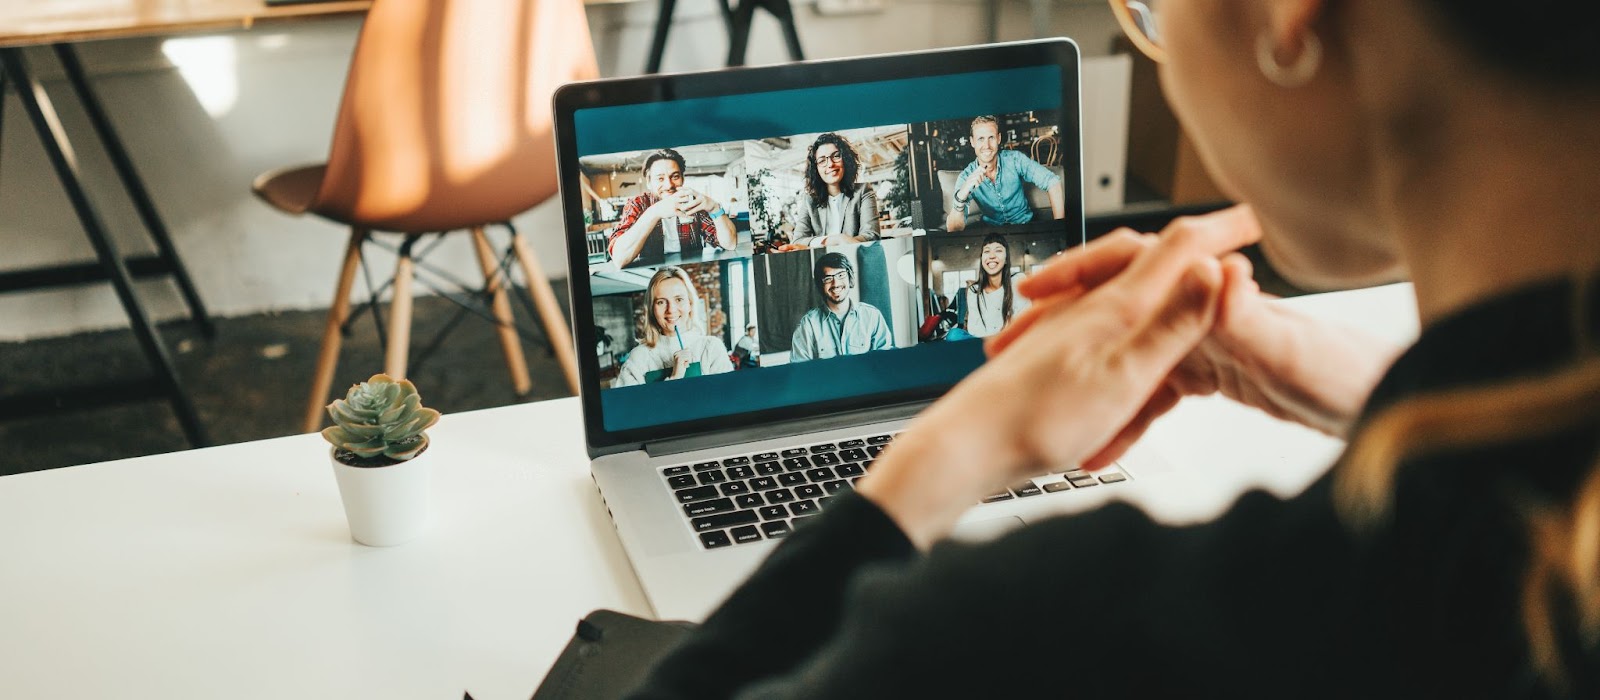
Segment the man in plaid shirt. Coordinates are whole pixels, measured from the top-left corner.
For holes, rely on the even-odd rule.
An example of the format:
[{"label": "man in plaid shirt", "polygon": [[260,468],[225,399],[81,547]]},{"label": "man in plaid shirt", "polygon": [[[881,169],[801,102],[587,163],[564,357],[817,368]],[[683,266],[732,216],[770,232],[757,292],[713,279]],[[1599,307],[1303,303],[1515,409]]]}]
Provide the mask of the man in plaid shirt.
[{"label": "man in plaid shirt", "polygon": [[608,250],[618,268],[638,262],[646,264],[663,262],[665,254],[696,255],[707,246],[721,249],[735,248],[738,236],[732,220],[718,203],[708,196],[684,185],[685,159],[673,149],[661,149],[650,154],[644,161],[642,184],[645,192],[633,198],[624,206],[621,218],[609,235]]}]

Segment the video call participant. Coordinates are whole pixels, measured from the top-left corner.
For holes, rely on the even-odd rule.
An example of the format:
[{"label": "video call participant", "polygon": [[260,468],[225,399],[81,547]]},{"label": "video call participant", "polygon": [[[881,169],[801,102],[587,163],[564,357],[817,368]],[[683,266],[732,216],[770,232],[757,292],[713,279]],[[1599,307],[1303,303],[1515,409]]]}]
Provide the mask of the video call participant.
[{"label": "video call participant", "polygon": [[998,234],[989,234],[984,238],[977,269],[978,279],[962,288],[955,302],[959,325],[973,336],[986,337],[997,333],[1009,325],[1013,317],[1029,308],[1031,303],[1027,298],[1017,293],[1015,287],[1020,278],[1014,278],[1009,259],[1009,247],[1004,237]]},{"label": "video call participant", "polygon": [[1034,215],[1025,192],[1025,183],[1048,190],[1053,219],[1065,218],[1064,189],[1061,178],[1047,168],[1020,152],[1001,148],[998,123],[993,116],[979,116],[971,123],[971,143],[977,158],[964,169],[956,179],[955,205],[947,215],[946,226],[948,231],[959,231],[965,228],[972,204],[976,204],[981,212],[983,222],[992,225],[1009,225],[1029,223]]},{"label": "video call participant", "polygon": [[684,185],[685,158],[673,149],[660,149],[646,157],[642,171],[642,193],[626,202],[619,222],[609,235],[608,250],[613,262],[620,268],[634,263],[660,262],[665,254],[698,254],[707,246],[722,249],[734,248],[737,244],[737,233],[733,221],[719,203],[707,195]]},{"label": "video call participant", "polygon": [[855,283],[853,266],[845,256],[839,253],[828,253],[817,260],[814,267],[814,283],[823,300],[823,306],[809,310],[801,319],[793,335],[790,362],[800,362],[816,359],[826,359],[839,356],[864,354],[871,351],[894,348],[892,334],[882,313],[870,304],[852,300],[849,294]]},{"label": "video call participant", "polygon": [[696,310],[699,298],[691,279],[683,269],[678,267],[664,267],[653,275],[647,287],[648,311],[640,344],[629,352],[611,387],[627,386],[729,372],[734,370],[727,350],[720,338],[701,334],[696,329]]},{"label": "video call participant", "polygon": [[859,157],[847,139],[835,133],[823,133],[808,148],[804,190],[800,193],[791,245],[798,247],[821,247],[856,242],[866,242],[879,239],[878,208],[875,194],[870,186],[857,182],[859,171]]},{"label": "video call participant", "polygon": [[759,366],[760,351],[758,341],[758,329],[756,325],[752,324],[747,327],[745,334],[736,341],[734,352],[740,359],[740,368]]}]

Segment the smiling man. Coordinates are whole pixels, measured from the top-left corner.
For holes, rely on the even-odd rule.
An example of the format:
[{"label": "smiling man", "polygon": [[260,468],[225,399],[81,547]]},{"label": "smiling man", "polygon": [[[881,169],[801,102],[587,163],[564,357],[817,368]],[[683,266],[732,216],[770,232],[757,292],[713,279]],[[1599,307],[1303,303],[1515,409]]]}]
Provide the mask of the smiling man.
[{"label": "smiling man", "polygon": [[814,266],[814,282],[824,304],[808,311],[801,319],[792,337],[790,361],[797,362],[860,354],[894,347],[892,334],[882,313],[872,305],[854,300],[849,295],[855,284],[855,270],[845,255],[835,252],[820,256]]},{"label": "smiling man", "polygon": [[706,247],[729,249],[737,245],[737,235],[734,223],[719,203],[707,195],[685,185],[685,158],[674,149],[662,149],[647,155],[642,170],[644,192],[628,201],[619,221],[610,234],[608,250],[614,263],[620,268],[634,263],[647,264],[661,262],[666,254],[698,255]]},{"label": "smiling man", "polygon": [[949,231],[964,230],[972,204],[976,204],[982,214],[982,222],[992,225],[1024,224],[1031,221],[1034,215],[1025,192],[1025,182],[1048,191],[1053,219],[1064,219],[1064,190],[1061,178],[1047,168],[1020,152],[1001,148],[998,122],[993,116],[979,116],[971,122],[971,143],[977,158],[964,169],[956,179],[956,191],[953,196],[954,205],[947,215],[946,226]]}]

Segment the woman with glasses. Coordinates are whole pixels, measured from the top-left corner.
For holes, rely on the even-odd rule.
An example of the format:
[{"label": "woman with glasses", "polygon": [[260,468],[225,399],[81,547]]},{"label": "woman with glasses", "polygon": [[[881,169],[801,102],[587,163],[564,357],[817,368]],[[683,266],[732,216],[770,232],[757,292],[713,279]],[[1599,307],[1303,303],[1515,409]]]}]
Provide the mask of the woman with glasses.
[{"label": "woman with glasses", "polygon": [[[1087,697],[1600,698],[1600,162],[1600,29],[1592,3],[1575,0],[1190,0],[1162,2],[1112,2],[1137,45],[1161,62],[1161,86],[1223,191],[1250,206],[1177,222],[1157,236],[1120,232],[1060,257],[1020,286],[1037,304],[987,345],[991,360],[903,431],[856,487],[783,543],[742,588],[655,669],[640,697]],[[1163,527],[1128,505],[1033,524],[983,546],[934,545],[981,496],[1048,468],[1105,466],[1182,396],[1215,393],[1348,439],[1348,448],[1328,474],[1293,498],[1249,492],[1214,522]],[[1257,241],[1279,272],[1304,286],[1345,287],[1403,278],[1412,281],[1422,334],[1404,353],[1266,302],[1237,248]]]},{"label": "woman with glasses", "polygon": [[878,209],[876,196],[871,187],[857,180],[860,173],[859,158],[848,140],[836,133],[822,133],[808,148],[805,169],[805,187],[797,199],[791,245],[795,247],[819,247],[877,240],[879,236]]}]

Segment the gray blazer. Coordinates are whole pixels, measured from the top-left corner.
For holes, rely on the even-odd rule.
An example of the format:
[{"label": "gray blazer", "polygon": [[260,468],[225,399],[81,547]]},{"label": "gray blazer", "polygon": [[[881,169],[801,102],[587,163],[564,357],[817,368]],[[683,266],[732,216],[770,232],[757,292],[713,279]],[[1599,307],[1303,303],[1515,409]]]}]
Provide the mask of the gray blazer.
[{"label": "gray blazer", "polygon": [[[875,194],[870,186],[859,182],[853,193],[846,198],[844,209],[844,219],[841,233],[870,240],[879,240],[878,208]],[[825,201],[821,206],[810,206],[810,195],[802,189],[796,203],[795,220],[791,243],[808,246],[814,238],[826,235],[826,218],[829,210]]]}]

